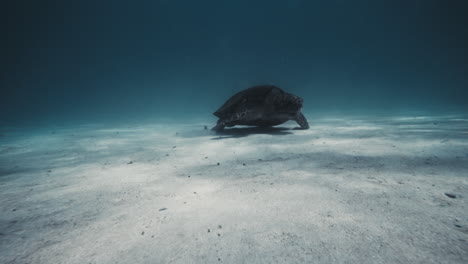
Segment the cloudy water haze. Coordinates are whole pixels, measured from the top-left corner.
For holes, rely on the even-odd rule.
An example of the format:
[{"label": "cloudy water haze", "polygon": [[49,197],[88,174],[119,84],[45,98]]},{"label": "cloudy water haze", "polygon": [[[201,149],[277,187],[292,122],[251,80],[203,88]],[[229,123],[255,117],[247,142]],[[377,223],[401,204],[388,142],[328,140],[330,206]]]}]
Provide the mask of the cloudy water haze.
[{"label": "cloudy water haze", "polygon": [[465,1],[301,1],[181,1],[20,1],[4,3],[2,9],[3,25],[1,123],[28,123],[40,120],[57,121],[77,120],[86,121],[134,120],[162,117],[170,119],[189,120],[194,116],[211,118],[211,114],[233,93],[257,84],[274,84],[305,99],[304,111],[312,113],[399,113],[407,111],[454,112],[467,110],[468,58],[467,5]]}]

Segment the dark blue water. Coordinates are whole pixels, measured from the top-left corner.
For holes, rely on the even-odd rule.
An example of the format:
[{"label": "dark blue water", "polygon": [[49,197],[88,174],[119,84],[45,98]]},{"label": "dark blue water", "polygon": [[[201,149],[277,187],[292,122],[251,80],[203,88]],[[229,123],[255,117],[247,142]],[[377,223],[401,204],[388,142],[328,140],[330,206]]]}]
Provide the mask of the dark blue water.
[{"label": "dark blue water", "polygon": [[303,97],[306,113],[400,113],[405,111],[462,112],[468,110],[468,5],[466,1],[421,0],[405,1],[317,1],[301,0],[279,1],[188,1],[176,0],[130,1],[30,1],[18,0],[2,4],[1,83],[1,124],[45,122],[134,120],[155,117],[164,117],[183,120],[199,117],[207,117],[235,92],[256,84],[273,84]]}]

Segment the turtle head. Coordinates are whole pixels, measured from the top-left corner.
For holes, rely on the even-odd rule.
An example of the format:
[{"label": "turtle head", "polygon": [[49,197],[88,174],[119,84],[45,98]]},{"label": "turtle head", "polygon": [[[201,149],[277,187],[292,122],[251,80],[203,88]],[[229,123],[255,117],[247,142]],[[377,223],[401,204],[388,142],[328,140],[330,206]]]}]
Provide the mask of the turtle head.
[{"label": "turtle head", "polygon": [[274,103],[274,107],[277,112],[282,113],[294,115],[298,114],[301,110],[303,105],[303,99],[295,95],[287,93],[285,93],[281,95],[276,97],[276,99]]}]

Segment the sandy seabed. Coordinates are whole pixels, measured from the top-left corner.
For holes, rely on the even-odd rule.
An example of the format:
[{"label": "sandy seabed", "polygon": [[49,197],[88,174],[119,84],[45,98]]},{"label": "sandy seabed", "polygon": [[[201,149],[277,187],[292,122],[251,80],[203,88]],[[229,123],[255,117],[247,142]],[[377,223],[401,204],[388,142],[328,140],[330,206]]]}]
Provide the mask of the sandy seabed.
[{"label": "sandy seabed", "polygon": [[457,116],[431,116],[329,119],[310,120],[310,130],[294,130],[295,123],[287,123],[280,127],[267,129],[235,128],[218,135],[203,128],[209,123],[112,125],[84,125],[45,127],[33,129],[3,128],[0,133],[0,263],[468,263],[468,119]]}]

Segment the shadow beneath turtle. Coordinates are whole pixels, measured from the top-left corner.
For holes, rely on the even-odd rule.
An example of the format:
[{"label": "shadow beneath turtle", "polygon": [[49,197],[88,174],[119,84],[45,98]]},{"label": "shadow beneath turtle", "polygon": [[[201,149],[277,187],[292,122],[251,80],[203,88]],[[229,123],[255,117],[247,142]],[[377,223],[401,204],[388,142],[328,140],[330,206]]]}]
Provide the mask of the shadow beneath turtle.
[{"label": "shadow beneath turtle", "polygon": [[217,140],[230,138],[234,138],[245,137],[254,134],[280,135],[285,135],[292,134],[292,132],[288,132],[292,129],[291,128],[281,127],[242,127],[238,128],[228,128],[221,131],[214,132],[219,136],[211,139],[213,140]]}]

